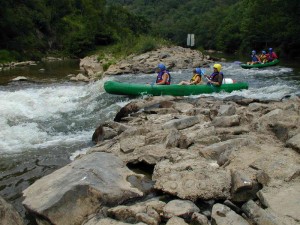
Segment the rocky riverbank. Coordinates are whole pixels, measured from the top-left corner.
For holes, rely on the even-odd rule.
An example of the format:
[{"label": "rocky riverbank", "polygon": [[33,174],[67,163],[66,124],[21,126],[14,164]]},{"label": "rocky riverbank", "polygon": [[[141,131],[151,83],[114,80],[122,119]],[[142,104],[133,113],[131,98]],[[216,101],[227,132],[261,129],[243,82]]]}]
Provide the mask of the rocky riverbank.
[{"label": "rocky riverbank", "polygon": [[[201,52],[197,50],[193,50],[189,48],[185,48],[177,46],[171,47],[165,47],[155,50],[139,55],[132,55],[124,59],[112,64],[110,62],[116,60],[111,56],[107,56],[102,59],[99,59],[98,55],[94,55],[83,58],[80,62],[80,67],[84,72],[85,75],[91,79],[94,79],[98,77],[110,75],[135,74],[142,73],[146,74],[153,73],[155,69],[159,63],[164,63],[168,69],[173,70],[185,69],[199,67],[206,67],[210,63],[216,60],[222,61],[226,59],[219,59],[213,58],[209,55],[205,55]],[[107,70],[104,66],[108,66]]]},{"label": "rocky riverbank", "polygon": [[[88,225],[111,224],[121,225],[130,224],[168,225],[179,224],[250,225],[281,224],[292,225],[299,224],[300,175],[300,98],[296,96],[292,99],[286,98],[281,101],[264,101],[234,97],[222,100],[209,97],[189,98],[163,96],[133,101],[121,109],[116,115],[114,121],[108,121],[97,128],[93,136],[93,141],[97,143],[86,155],[82,155],[70,164],[38,180],[23,192],[24,198],[23,205],[35,218],[38,224]],[[133,167],[150,172],[150,177],[131,169]]]}]

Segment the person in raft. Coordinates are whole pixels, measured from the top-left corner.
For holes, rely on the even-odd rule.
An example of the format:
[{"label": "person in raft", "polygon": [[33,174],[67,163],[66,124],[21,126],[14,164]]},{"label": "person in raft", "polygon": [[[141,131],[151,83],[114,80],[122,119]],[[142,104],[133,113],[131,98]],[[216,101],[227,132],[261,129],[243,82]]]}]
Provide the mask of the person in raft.
[{"label": "person in raft", "polygon": [[252,61],[251,62],[247,62],[248,65],[251,65],[261,63],[259,56],[256,55],[256,51],[254,50],[252,50],[251,59]]},{"label": "person in raft", "polygon": [[277,54],[274,52],[272,48],[269,48],[269,50],[267,56],[269,58],[267,58],[269,62],[270,62],[278,58]]},{"label": "person in raft", "polygon": [[199,68],[195,68],[193,71],[193,76],[190,81],[182,81],[177,85],[196,85],[202,83],[202,77],[204,74],[204,72]]},{"label": "person in raft", "polygon": [[261,54],[259,56],[261,63],[263,64],[267,62],[268,62],[267,56],[268,57],[265,50],[262,50]]},{"label": "person in raft", "polygon": [[171,76],[169,72],[166,68],[164,64],[160,63],[157,68],[156,70],[158,74],[157,75],[156,81],[156,85],[170,85],[171,81]]},{"label": "person in raft", "polygon": [[224,75],[223,74],[221,71],[222,66],[220,65],[222,64],[214,64],[213,69],[214,70],[212,74],[210,76],[208,75],[204,75],[208,80],[207,84],[210,85],[217,86],[221,86],[222,84]]}]

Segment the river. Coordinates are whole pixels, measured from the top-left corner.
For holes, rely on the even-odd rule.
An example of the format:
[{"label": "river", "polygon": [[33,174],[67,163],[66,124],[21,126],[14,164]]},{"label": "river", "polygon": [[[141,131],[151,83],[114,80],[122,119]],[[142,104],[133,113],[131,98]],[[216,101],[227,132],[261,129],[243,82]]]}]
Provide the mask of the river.
[{"label": "river", "polygon": [[[25,211],[22,205],[22,191],[39,178],[69,163],[78,154],[86,151],[93,145],[91,140],[93,132],[102,122],[113,119],[119,109],[133,99],[126,96],[111,95],[104,92],[103,85],[106,80],[111,79],[129,82],[150,83],[155,80],[156,74],[150,74],[112,76],[92,83],[70,82],[67,75],[71,73],[75,74],[79,73],[78,62],[58,62],[54,63],[46,63],[9,71],[0,71],[0,172],[0,195],[14,206],[24,217]],[[236,61],[222,63],[224,75],[237,81],[248,82],[250,89],[228,93],[212,94],[221,98],[236,95],[252,98],[278,100],[287,95],[300,95],[300,71],[297,63],[292,64],[282,63],[277,66],[261,69],[242,69]],[[191,70],[171,71],[173,83],[177,83],[183,80],[189,80],[191,76]],[[31,82],[7,82],[16,76],[27,76]],[[206,74],[210,74],[212,70],[212,64],[210,68],[206,68]],[[189,96],[194,98],[199,96]]]}]

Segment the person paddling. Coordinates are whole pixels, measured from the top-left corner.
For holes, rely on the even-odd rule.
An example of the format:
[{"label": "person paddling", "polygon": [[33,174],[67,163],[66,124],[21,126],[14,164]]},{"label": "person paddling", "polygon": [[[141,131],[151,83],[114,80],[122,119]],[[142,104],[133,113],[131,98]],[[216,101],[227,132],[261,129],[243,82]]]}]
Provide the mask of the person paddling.
[{"label": "person paddling", "polygon": [[207,84],[210,85],[217,86],[221,86],[223,81],[224,76],[222,72],[221,73],[221,68],[222,68],[221,64],[214,64],[213,68],[214,70],[214,71],[210,76],[208,75],[204,75],[208,80]]}]

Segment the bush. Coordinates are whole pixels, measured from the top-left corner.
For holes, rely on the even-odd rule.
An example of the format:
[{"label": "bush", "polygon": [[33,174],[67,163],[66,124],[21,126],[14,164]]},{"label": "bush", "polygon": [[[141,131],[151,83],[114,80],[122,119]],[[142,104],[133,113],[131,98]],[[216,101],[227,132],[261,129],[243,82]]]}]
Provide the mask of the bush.
[{"label": "bush", "polygon": [[19,56],[16,52],[12,51],[4,50],[0,50],[0,63],[12,62],[13,61],[18,61],[18,58]]}]

